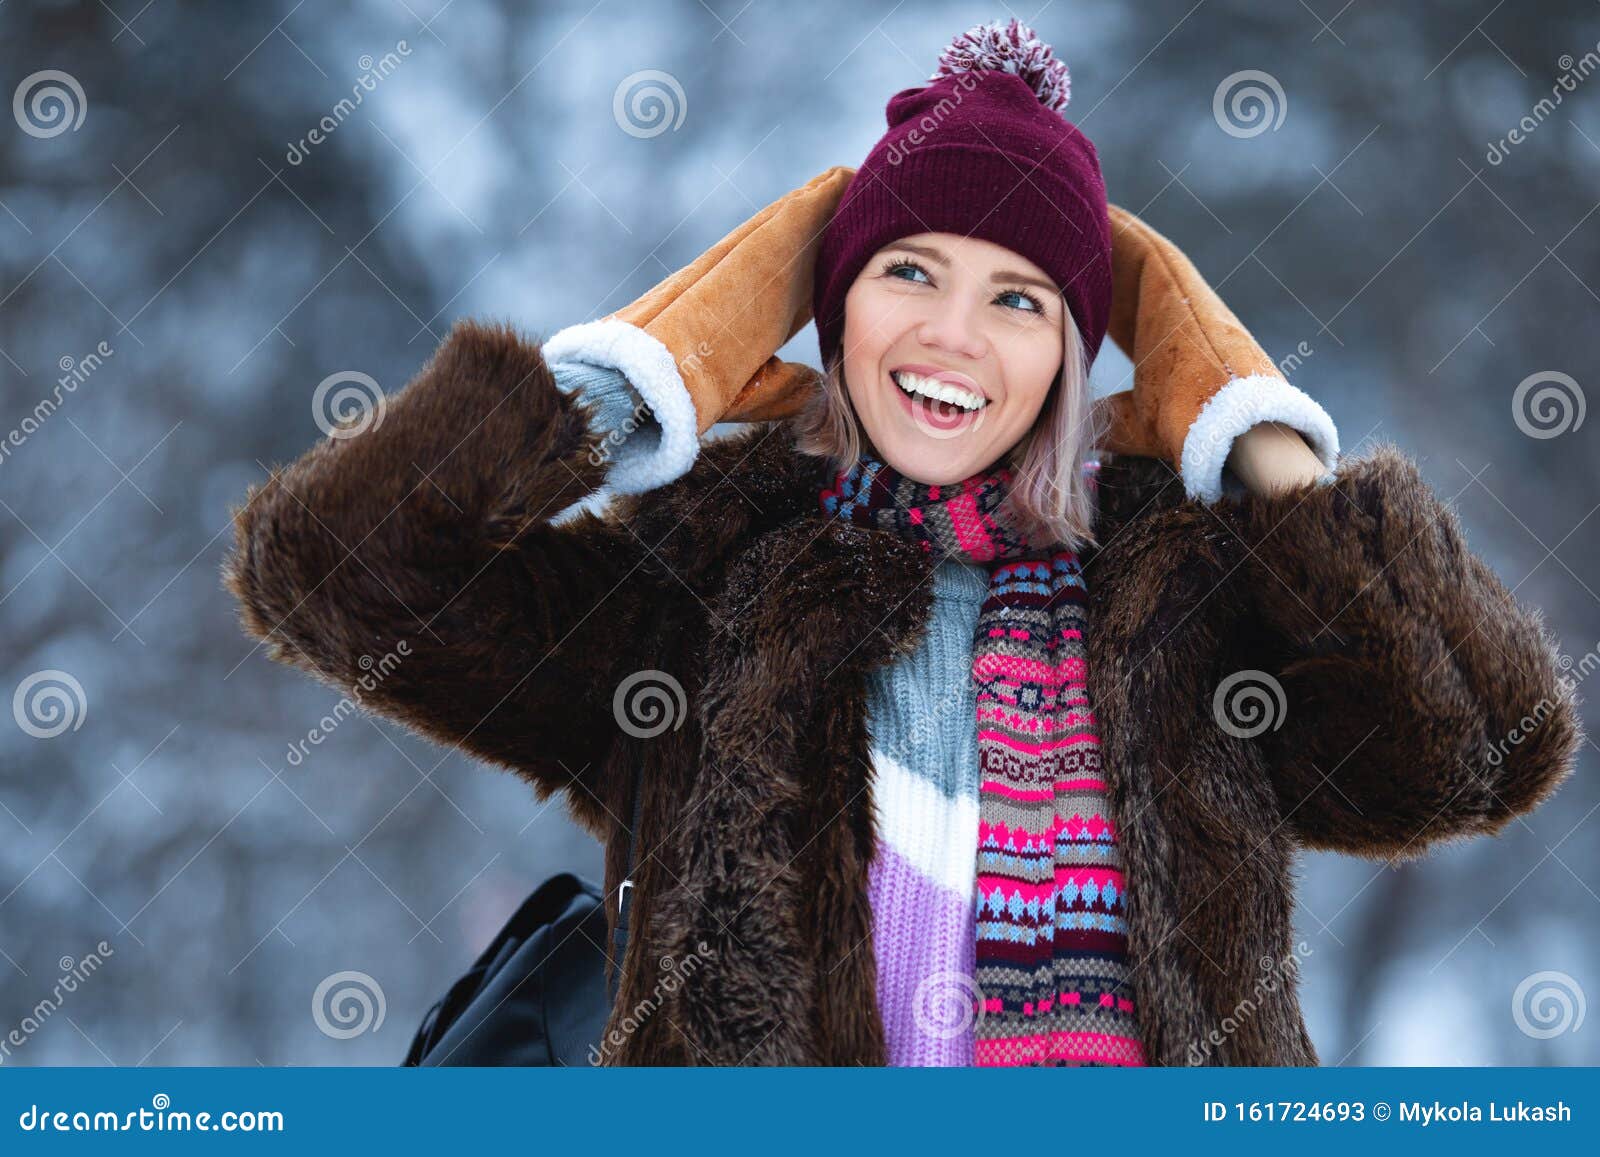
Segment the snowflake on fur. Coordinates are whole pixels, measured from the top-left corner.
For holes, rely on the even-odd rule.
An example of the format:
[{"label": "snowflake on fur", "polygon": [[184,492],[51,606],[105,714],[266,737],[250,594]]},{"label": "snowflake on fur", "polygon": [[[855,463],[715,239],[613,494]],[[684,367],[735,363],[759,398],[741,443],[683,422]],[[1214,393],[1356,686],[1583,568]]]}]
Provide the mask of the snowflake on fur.
[{"label": "snowflake on fur", "polygon": [[1070,76],[1065,63],[1053,57],[1051,46],[1039,39],[1029,27],[1013,17],[1006,26],[997,21],[972,27],[955,39],[940,56],[938,69],[931,81],[965,72],[989,70],[1009,71],[1019,76],[1033,91],[1044,106],[1059,113],[1070,101]]}]

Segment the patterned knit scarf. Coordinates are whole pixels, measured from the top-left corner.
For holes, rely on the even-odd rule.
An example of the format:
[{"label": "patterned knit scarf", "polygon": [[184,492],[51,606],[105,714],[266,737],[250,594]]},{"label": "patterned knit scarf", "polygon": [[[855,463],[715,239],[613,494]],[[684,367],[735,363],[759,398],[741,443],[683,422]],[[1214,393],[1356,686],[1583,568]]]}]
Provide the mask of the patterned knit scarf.
[{"label": "patterned knit scarf", "polygon": [[1013,477],[1003,465],[946,486],[918,483],[869,455],[819,490],[821,513],[904,535],[941,559],[957,555],[988,566],[989,588],[977,622],[972,668],[976,690],[980,793],[976,877],[976,1065],[1144,1065],[1129,977],[1122,863],[1107,806],[1096,723],[1087,693],[1086,588],[1077,555],[1065,549],[1033,550],[999,508]]}]

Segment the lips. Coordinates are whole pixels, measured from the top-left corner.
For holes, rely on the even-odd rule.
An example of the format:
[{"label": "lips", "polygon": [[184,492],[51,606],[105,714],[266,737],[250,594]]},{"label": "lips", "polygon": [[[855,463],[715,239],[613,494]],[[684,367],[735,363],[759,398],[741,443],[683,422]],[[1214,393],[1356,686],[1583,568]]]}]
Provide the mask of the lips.
[{"label": "lips", "polygon": [[988,404],[972,410],[941,400],[937,400],[920,393],[910,393],[889,378],[889,385],[900,408],[923,435],[937,439],[944,439],[978,430],[987,414]]},{"label": "lips", "polygon": [[912,373],[925,378],[942,381],[980,396],[989,401],[993,400],[986,390],[967,374],[957,371],[926,364],[911,363],[892,367],[889,372],[893,375],[902,372]]}]

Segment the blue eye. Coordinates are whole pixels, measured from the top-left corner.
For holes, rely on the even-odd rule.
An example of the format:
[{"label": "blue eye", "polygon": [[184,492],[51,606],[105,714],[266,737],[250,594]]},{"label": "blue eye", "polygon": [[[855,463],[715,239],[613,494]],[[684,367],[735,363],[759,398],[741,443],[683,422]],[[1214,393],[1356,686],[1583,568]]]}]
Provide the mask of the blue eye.
[{"label": "blue eye", "polygon": [[1034,295],[1022,290],[1009,290],[1002,294],[1003,297],[1016,297],[1021,298],[1030,303],[1033,308],[1029,312],[1044,313],[1044,307],[1041,301]]},{"label": "blue eye", "polygon": [[[926,275],[926,271],[916,263],[902,260],[891,260],[880,270],[884,275],[896,276],[894,271],[903,269],[916,271]],[[910,278],[896,277],[901,280],[914,280]]]}]

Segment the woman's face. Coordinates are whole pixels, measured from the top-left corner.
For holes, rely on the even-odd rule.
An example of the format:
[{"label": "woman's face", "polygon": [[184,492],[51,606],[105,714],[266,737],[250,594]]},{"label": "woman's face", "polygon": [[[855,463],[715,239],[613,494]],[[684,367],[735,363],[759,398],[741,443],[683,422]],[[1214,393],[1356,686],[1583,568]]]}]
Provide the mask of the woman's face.
[{"label": "woman's face", "polygon": [[843,367],[846,389],[867,441],[883,461],[904,475],[927,484],[953,483],[990,467],[1023,438],[1039,414],[1062,362],[1068,311],[1055,283],[1037,266],[1010,249],[988,241],[943,232],[908,235],[876,252],[854,281],[846,297]]}]

